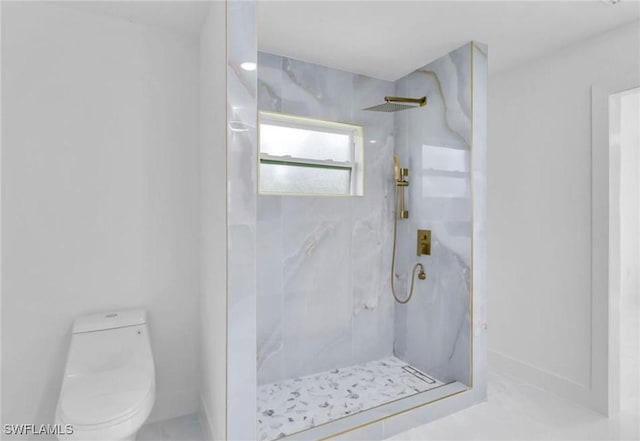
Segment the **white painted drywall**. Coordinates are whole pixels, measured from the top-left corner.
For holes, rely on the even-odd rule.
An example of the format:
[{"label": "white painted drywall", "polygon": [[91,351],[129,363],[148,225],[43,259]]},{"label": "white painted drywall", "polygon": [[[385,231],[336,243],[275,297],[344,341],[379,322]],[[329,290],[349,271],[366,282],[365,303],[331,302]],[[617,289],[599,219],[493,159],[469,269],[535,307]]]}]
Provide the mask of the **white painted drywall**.
[{"label": "white painted drywall", "polygon": [[198,40],[164,30],[45,3],[2,3],[2,239],[2,346],[2,423],[52,423],[68,348],[72,319],[89,312],[136,307],[147,308],[156,368],[157,399],[152,419],[162,419],[198,411],[198,350],[198,228]]},{"label": "white painted drywall", "polygon": [[640,394],[639,366],[640,337],[638,333],[638,322],[640,315],[640,148],[640,88],[631,93],[623,94],[620,98],[620,186],[620,262],[620,329],[621,381],[620,385],[621,407],[623,411],[630,408],[637,407]]},{"label": "white painted drywall", "polygon": [[488,214],[489,344],[492,362],[507,366],[514,373],[538,379],[545,385],[566,386],[566,390],[589,389],[593,380],[591,376],[591,120],[590,93],[592,84],[611,83],[616,77],[640,72],[640,27],[636,22],[489,78]]},{"label": "white painted drywall", "polygon": [[638,302],[638,292],[640,288],[640,261],[639,257],[640,249],[640,193],[639,189],[640,183],[640,88],[633,92],[621,96],[621,135],[620,146],[621,165],[620,176],[620,218],[621,222],[620,231],[620,241],[621,297],[629,297],[628,301],[634,304]]},{"label": "white painted drywall", "polygon": [[227,306],[226,287],[226,258],[227,254],[226,237],[226,181],[226,45],[225,2],[212,2],[203,26],[200,41],[200,208],[201,230],[200,236],[201,298],[200,305],[201,333],[201,399],[203,426],[209,439],[224,439],[226,431],[226,313]]}]

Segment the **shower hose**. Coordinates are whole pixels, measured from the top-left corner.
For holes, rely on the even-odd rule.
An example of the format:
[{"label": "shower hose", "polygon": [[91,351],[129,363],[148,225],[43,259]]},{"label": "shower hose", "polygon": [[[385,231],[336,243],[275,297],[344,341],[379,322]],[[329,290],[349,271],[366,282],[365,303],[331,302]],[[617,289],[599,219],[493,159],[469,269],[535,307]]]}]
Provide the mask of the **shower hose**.
[{"label": "shower hose", "polygon": [[416,270],[424,271],[424,266],[420,263],[416,263],[413,267],[411,274],[411,282],[409,292],[406,298],[403,300],[399,298],[395,290],[394,280],[396,275],[395,274],[396,243],[397,239],[398,208],[398,191],[403,189],[397,185],[396,187],[394,201],[394,224],[393,247],[392,255],[391,274],[391,288],[394,299],[401,304],[407,304],[411,299],[413,294]]}]

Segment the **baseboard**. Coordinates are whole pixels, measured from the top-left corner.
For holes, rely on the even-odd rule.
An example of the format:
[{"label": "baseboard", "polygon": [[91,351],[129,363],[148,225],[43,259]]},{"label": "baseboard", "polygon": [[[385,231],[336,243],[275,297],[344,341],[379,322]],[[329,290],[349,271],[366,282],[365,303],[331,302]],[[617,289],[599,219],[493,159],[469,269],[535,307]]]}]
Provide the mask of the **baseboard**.
[{"label": "baseboard", "polygon": [[207,406],[205,402],[201,396],[200,403],[199,421],[206,441],[214,441],[213,432],[213,427],[211,424],[211,420],[210,413]]},{"label": "baseboard", "polygon": [[488,353],[489,365],[489,369],[499,374],[510,376],[543,389],[549,392],[589,408],[600,411],[594,403],[594,394],[590,387],[516,359],[510,357],[497,351],[489,350]]}]

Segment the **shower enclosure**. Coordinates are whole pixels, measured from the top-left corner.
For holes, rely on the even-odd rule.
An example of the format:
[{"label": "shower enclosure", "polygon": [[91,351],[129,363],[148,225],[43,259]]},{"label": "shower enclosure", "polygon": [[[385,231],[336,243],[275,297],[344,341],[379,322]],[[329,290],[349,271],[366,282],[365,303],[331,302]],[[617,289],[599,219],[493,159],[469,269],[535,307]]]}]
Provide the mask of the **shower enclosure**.
[{"label": "shower enclosure", "polygon": [[[353,436],[360,439],[380,439],[485,399],[484,238],[484,189],[486,126],[486,47],[471,42],[392,82],[257,51],[255,40],[247,40],[246,31],[255,25],[255,4],[239,1],[227,12],[228,16],[228,219],[228,308],[227,427],[229,439],[319,439]],[[254,59],[258,71],[246,71],[239,66]],[[384,97],[406,97],[416,101],[394,102]],[[246,412],[253,407],[256,413],[252,423]]]}]

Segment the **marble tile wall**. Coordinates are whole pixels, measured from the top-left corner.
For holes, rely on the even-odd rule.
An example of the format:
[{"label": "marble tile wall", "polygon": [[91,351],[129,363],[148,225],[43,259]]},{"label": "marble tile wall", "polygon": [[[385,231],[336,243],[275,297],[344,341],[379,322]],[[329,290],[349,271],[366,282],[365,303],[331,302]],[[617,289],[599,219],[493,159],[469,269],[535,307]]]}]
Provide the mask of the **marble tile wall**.
[{"label": "marble tile wall", "polygon": [[[407,305],[396,305],[394,350],[398,357],[445,382],[455,380],[470,385],[471,377],[471,254],[472,222],[471,157],[472,134],[471,63],[471,45],[468,44],[450,53],[396,81],[396,95],[414,97],[428,96],[427,107],[396,113],[395,128],[396,149],[402,166],[410,169],[408,196],[409,219],[400,221],[398,229],[398,269],[400,292],[406,292],[412,266],[417,260],[423,263],[428,278],[424,281],[417,280],[413,299]],[[431,255],[416,257],[416,229],[428,229],[432,231]]]},{"label": "marble tile wall", "polygon": [[379,103],[394,91],[394,83],[265,53],[258,53],[258,109],[364,125],[365,147],[364,197],[330,197],[258,195],[257,218],[258,383],[263,384],[381,358],[393,354],[393,301],[389,292],[390,240],[392,234],[393,114],[360,111],[360,109]]},{"label": "marble tile wall", "polygon": [[241,69],[241,63],[257,61],[256,1],[226,1],[227,42],[227,272],[228,321],[227,326],[227,417],[226,438],[234,440],[254,440],[257,428],[255,420],[247,417],[248,409],[254,409],[256,401],[256,237],[257,127],[257,73]]},{"label": "marble tile wall", "polygon": [[486,236],[487,207],[486,203],[487,191],[487,127],[488,109],[487,105],[488,45],[477,42],[471,42],[472,58],[472,79],[473,83],[472,94],[472,174],[473,196],[473,264],[472,268],[473,292],[473,339],[472,378],[474,399],[475,403],[487,400],[487,321]]},{"label": "marble tile wall", "polygon": [[[388,356],[392,354],[445,382],[456,381],[472,385],[475,402],[485,399],[486,349],[485,235],[486,129],[486,46],[472,42],[392,83],[269,54],[259,53],[258,103],[260,109],[365,125],[365,197],[359,198],[280,196],[258,196],[256,250],[258,329],[258,384],[263,384]],[[397,271],[400,296],[407,292],[410,269],[417,260],[426,265],[427,281],[417,281],[415,297],[408,305],[393,304],[389,289],[393,212],[392,153],[400,154],[401,164],[411,169],[408,197],[409,220],[399,222]],[[358,109],[381,102],[381,97],[391,94],[405,96],[428,96],[427,107],[393,114],[364,112]],[[433,230],[432,256],[415,256],[416,229]],[[472,357],[471,332],[472,310],[474,352]]]}]

